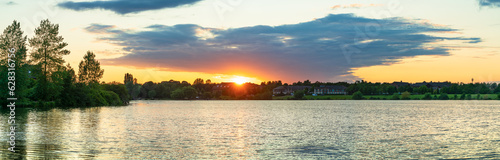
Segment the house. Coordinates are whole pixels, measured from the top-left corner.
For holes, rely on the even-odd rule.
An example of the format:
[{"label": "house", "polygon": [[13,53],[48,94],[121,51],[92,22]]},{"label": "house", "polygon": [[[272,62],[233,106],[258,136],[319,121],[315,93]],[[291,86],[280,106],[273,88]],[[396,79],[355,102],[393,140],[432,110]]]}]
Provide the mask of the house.
[{"label": "house", "polygon": [[425,82],[416,83],[412,85],[412,87],[417,88],[425,85],[426,86],[428,87],[426,88],[432,88],[434,90],[440,90],[442,88],[446,87],[450,87],[451,85],[451,83],[449,82],[427,82],[423,81]]},{"label": "house", "polygon": [[336,94],[339,95],[346,95],[347,93],[346,91],[347,87],[339,85],[335,85],[331,86],[321,86],[317,88],[314,89],[314,94],[319,95],[323,95],[327,94],[332,95]]},{"label": "house", "polygon": [[410,86],[410,83],[401,81],[399,82],[393,82],[391,85],[397,88],[398,89],[400,88],[398,87],[406,86]]},{"label": "house", "polygon": [[229,89],[236,85],[236,83],[232,82],[221,82],[221,83],[213,85],[213,86],[212,90],[216,91],[220,90],[224,90]]},{"label": "house", "polygon": [[301,90],[305,90],[306,88],[309,89],[312,87],[308,86],[280,86],[278,87],[277,87],[273,89],[273,93],[274,95],[283,94],[287,95],[291,94],[296,91]]}]

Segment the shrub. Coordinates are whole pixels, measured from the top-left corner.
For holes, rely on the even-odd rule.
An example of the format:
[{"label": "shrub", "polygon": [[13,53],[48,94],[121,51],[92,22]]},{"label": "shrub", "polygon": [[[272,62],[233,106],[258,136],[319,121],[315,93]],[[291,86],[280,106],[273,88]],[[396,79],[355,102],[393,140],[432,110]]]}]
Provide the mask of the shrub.
[{"label": "shrub", "polygon": [[472,98],[473,97],[469,94],[467,94],[465,99],[467,100],[471,100]]},{"label": "shrub", "polygon": [[432,96],[430,92],[426,92],[428,93],[425,93],[424,97],[421,99],[426,100],[431,100],[432,98]]},{"label": "shrub", "polygon": [[101,90],[100,93],[104,99],[105,99],[108,104],[108,105],[115,106],[123,105],[121,100],[119,96],[115,92],[109,91],[105,91]]},{"label": "shrub", "polygon": [[405,93],[402,93],[401,99],[404,100],[410,100],[411,99],[410,96],[412,94],[407,91],[403,92]]},{"label": "shrub", "polygon": [[352,96],[352,99],[355,100],[360,100],[364,99],[363,94],[359,91],[355,92]]},{"label": "shrub", "polygon": [[294,92],[293,98],[297,100],[301,100],[304,96],[305,92],[304,90],[298,90]]},{"label": "shrub", "polygon": [[102,95],[100,92],[100,90],[95,89],[91,89],[90,94],[91,106],[108,106],[109,104],[106,100]]},{"label": "shrub", "polygon": [[394,93],[392,97],[391,96],[391,100],[399,100],[400,98],[399,99],[399,94],[398,93]]},{"label": "shrub", "polygon": [[460,100],[462,100],[466,99],[466,96],[464,92],[460,97]]},{"label": "shrub", "polygon": [[114,92],[115,93],[118,95],[120,99],[123,104],[124,105],[128,104],[130,99],[129,91],[128,91],[126,86],[122,84],[105,84],[103,85],[102,85],[105,90]]},{"label": "shrub", "polygon": [[447,94],[445,93],[441,93],[439,97],[440,100],[448,100],[449,98]]}]

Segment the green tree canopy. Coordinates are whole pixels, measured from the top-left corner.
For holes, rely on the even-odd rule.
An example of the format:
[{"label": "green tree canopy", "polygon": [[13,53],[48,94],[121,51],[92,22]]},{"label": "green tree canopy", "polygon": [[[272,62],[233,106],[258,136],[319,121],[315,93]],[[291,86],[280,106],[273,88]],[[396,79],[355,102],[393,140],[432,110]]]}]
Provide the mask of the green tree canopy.
[{"label": "green tree canopy", "polygon": [[0,91],[1,95],[0,96],[1,100],[0,101],[5,100],[8,92],[8,80],[7,75],[12,75],[7,71],[6,66],[14,65],[15,70],[11,71],[11,73],[14,73],[15,80],[13,80],[15,88],[13,96],[17,97],[21,103],[27,102],[26,96],[29,83],[29,77],[27,72],[26,50],[27,52],[26,45],[27,37],[23,35],[23,31],[21,31],[21,27],[19,22],[13,20],[13,23],[6,28],[0,36],[0,73],[2,77],[0,81],[1,86]]},{"label": "green tree canopy", "polygon": [[31,60],[42,68],[42,75],[44,79],[48,80],[47,77],[52,73],[58,70],[63,64],[65,62],[62,57],[64,55],[69,55],[71,51],[64,49],[68,44],[64,42],[62,36],[59,36],[59,24],[51,24],[47,18],[46,20],[42,20],[39,27],[35,29],[35,36],[29,40],[29,44],[32,48],[31,56]]},{"label": "green tree canopy", "polygon": [[[21,67],[18,65],[22,65],[26,64],[26,45],[27,37],[23,35],[24,31],[21,31],[20,23],[16,21],[12,21],[14,22],[6,28],[5,29],[0,37],[0,65],[4,66],[8,64],[7,60],[10,59],[15,60],[16,66],[17,67]],[[15,50],[14,57],[10,56],[8,56],[10,52],[8,51],[12,48],[16,49]]]},{"label": "green tree canopy", "polygon": [[95,59],[95,54],[89,50],[79,65],[79,74],[78,78],[80,82],[83,82],[89,84],[93,83],[91,84],[99,83],[99,81],[102,77],[104,72],[104,70],[100,68],[100,62],[96,60]]},{"label": "green tree canopy", "polygon": [[204,84],[204,80],[200,78],[196,78],[194,82],[193,81],[193,85],[200,85]]},{"label": "green tree canopy", "polygon": [[124,77],[124,84],[127,84],[129,82],[134,82],[134,79],[132,74],[128,73],[126,73]]}]

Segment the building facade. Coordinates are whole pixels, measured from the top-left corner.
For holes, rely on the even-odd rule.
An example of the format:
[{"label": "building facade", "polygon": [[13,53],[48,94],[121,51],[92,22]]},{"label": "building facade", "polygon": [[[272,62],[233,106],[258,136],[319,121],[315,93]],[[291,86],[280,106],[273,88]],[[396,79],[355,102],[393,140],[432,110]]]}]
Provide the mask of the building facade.
[{"label": "building facade", "polygon": [[338,85],[334,85],[336,86],[322,86],[314,89],[314,94],[319,95],[346,95],[347,93],[346,91],[347,87]]}]

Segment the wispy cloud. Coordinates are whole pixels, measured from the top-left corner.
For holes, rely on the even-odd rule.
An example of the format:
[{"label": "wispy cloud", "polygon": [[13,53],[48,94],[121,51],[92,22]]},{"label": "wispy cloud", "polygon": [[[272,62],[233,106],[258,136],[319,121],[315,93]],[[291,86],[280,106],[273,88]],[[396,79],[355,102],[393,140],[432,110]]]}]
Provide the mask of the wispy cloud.
[{"label": "wispy cloud", "polygon": [[483,6],[498,7],[500,7],[500,0],[478,0],[480,5]]},{"label": "wispy cloud", "polygon": [[10,1],[5,4],[7,5],[16,5],[18,3],[12,2],[14,1]]},{"label": "wispy cloud", "polygon": [[69,9],[80,11],[92,9],[99,9],[110,10],[115,12],[119,14],[138,13],[139,12],[151,10],[155,10],[167,8],[173,8],[185,5],[193,4],[198,2],[202,0],[113,0],[109,1],[101,1],[79,2],[75,2],[71,1],[59,3],[58,6]]},{"label": "wispy cloud", "polygon": [[[480,42],[480,38],[456,37],[441,37],[428,35],[430,33],[459,31],[448,27],[437,27],[429,23],[416,23],[402,19],[374,19],[358,17],[348,14],[331,15],[312,21],[302,23],[277,26],[257,26],[227,29],[208,28],[193,24],[173,25],[175,26],[153,25],[142,31],[129,31],[105,25],[94,24],[86,28],[89,32],[101,34],[106,33],[100,40],[122,46],[124,50],[131,53],[121,57],[101,60],[102,64],[143,68],[159,67],[166,71],[177,71],[200,72],[216,74],[239,74],[266,79],[292,81],[308,79],[319,80],[341,80],[357,78],[350,73],[354,68],[395,63],[403,58],[421,55],[449,55],[450,47],[439,47],[438,42],[446,41],[475,43]],[[425,46],[430,43],[435,43],[431,47]]]}]

